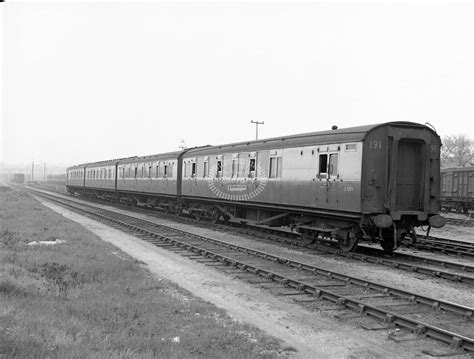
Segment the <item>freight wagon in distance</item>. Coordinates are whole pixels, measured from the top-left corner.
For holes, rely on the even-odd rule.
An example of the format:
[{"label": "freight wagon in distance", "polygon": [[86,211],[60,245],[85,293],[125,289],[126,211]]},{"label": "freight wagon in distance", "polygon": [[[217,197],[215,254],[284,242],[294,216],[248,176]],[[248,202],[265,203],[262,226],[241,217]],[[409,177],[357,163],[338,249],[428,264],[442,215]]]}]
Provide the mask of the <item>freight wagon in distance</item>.
[{"label": "freight wagon in distance", "polygon": [[442,208],[447,211],[456,210],[457,213],[467,213],[474,208],[474,167],[457,167],[445,168],[441,170],[441,198]]}]

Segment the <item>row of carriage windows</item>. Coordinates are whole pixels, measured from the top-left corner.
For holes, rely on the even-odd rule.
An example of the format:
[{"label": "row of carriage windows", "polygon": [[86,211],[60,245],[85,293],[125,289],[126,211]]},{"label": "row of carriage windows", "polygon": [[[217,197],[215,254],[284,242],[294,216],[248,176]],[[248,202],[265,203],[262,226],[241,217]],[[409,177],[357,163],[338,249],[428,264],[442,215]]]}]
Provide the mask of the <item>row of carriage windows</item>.
[{"label": "row of carriage windows", "polygon": [[[205,161],[202,167],[202,173],[197,174],[196,169],[196,163],[194,162],[184,163],[184,178],[191,177],[202,176],[203,178],[210,177],[220,178],[226,176],[233,178],[238,177],[247,177],[252,178],[257,176],[257,167],[255,158],[251,158],[247,164],[242,162],[237,159],[233,159],[230,168],[230,173],[224,173],[224,165],[222,160],[218,160],[215,166],[215,170],[209,173],[209,162]],[[332,154],[321,154],[319,157],[319,164],[318,175],[322,177],[336,176],[338,173],[338,156],[337,152]],[[269,157],[269,165],[267,174],[269,178],[282,178],[283,158],[280,156]]]},{"label": "row of carriage windows", "polygon": [[[247,162],[243,162],[236,159],[232,159],[230,168],[225,168],[231,172],[224,174],[224,163],[222,159],[217,160],[215,167],[212,169],[209,168],[209,161],[204,161],[200,169],[201,173],[197,173],[197,162],[187,162],[183,164],[183,178],[190,178],[200,177],[207,178],[212,177],[221,178],[225,175],[232,178],[239,177],[247,177],[252,178],[257,176],[257,167],[256,158],[252,158]],[[173,178],[174,172],[174,167],[172,164],[156,165],[143,165],[139,167],[133,166],[123,167],[119,167],[119,178]],[[338,153],[330,154],[319,154],[319,163],[318,176],[323,177],[328,177],[337,175],[338,171]],[[103,168],[101,169],[90,169],[86,171],[86,179],[115,179],[115,168]],[[274,156],[269,159],[268,178],[281,178],[283,161],[281,156]],[[83,171],[70,171],[70,179],[83,178]]]},{"label": "row of carriage windows", "polygon": [[173,169],[174,169],[173,165],[169,164],[152,166],[143,164],[141,167],[131,167],[133,166],[119,168],[119,178],[125,179],[128,178],[172,178],[174,173]]},{"label": "row of carriage windows", "polygon": [[76,170],[74,171],[70,171],[69,174],[69,178],[72,179],[79,179],[83,178],[83,172],[80,170]]},{"label": "row of carriage windows", "polygon": [[86,178],[89,179],[114,179],[115,177],[115,169],[113,168],[103,168],[101,169],[90,169],[86,171]]}]

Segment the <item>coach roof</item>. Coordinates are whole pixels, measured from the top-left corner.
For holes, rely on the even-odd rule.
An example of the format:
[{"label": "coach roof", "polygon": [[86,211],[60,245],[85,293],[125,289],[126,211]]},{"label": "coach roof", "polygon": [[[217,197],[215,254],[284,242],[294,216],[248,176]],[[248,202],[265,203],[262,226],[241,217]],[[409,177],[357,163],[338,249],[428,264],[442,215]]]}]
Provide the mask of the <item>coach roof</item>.
[{"label": "coach roof", "polygon": [[175,152],[170,152],[161,154],[157,154],[144,156],[139,156],[131,158],[127,158],[119,161],[119,165],[133,163],[152,162],[158,160],[172,160],[177,159],[179,155],[182,151],[173,151]]},{"label": "coach roof", "polygon": [[369,132],[377,128],[390,125],[395,126],[405,126],[419,128],[427,128],[426,126],[416,123],[399,121],[401,122],[389,122],[385,123],[352,127],[324,131],[307,133],[257,140],[234,143],[214,146],[210,146],[205,148],[190,149],[185,155],[185,157],[199,155],[213,154],[217,149],[222,152],[242,152],[257,151],[261,149],[316,145],[321,145],[334,143],[357,142],[363,141]]}]

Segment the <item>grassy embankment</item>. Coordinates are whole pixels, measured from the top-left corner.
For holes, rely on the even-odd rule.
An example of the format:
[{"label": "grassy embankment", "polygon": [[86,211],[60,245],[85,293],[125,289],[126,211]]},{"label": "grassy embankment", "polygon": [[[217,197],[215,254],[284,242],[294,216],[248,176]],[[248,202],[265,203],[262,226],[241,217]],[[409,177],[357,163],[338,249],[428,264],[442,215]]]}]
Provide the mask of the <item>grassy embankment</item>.
[{"label": "grassy embankment", "polygon": [[[208,303],[196,298],[169,281],[156,279],[136,261],[109,244],[104,242],[81,226],[55,213],[24,193],[13,191],[0,194],[0,357],[38,358],[45,357],[141,357],[159,358],[214,357],[224,358],[235,357],[278,357],[278,343],[254,329],[231,320],[225,313]],[[32,246],[27,244],[35,240],[53,240],[57,238],[67,241],[62,244],[50,246]]]}]

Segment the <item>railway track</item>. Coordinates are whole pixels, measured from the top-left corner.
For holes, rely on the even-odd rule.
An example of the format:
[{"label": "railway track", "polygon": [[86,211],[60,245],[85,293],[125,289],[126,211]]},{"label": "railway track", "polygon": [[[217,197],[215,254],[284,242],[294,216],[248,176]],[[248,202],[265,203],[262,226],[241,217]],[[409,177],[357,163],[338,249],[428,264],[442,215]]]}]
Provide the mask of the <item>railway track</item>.
[{"label": "railway track", "polygon": [[[312,244],[308,244],[285,236],[278,235],[278,231],[274,232],[270,230],[266,233],[246,228],[232,227],[233,230],[239,233],[261,238],[307,249],[365,262],[377,264],[411,272],[418,273],[463,283],[474,285],[474,276],[464,275],[467,273],[474,273],[474,263],[472,265],[449,261],[429,258],[403,253],[395,252],[392,257],[386,258],[383,251],[379,249],[362,245],[357,248],[356,252],[345,252],[338,248],[334,242],[327,241],[317,242]],[[228,229],[228,226],[220,226],[219,229],[224,230]],[[449,269],[455,272],[449,272],[445,269]]]},{"label": "railway track", "polygon": [[162,247],[206,264],[233,270],[270,282],[286,290],[285,295],[297,297],[299,302],[330,302],[338,308],[344,308],[351,311],[345,318],[371,317],[380,321],[379,327],[385,329],[396,327],[404,328],[411,332],[441,341],[450,345],[450,349],[474,352],[474,309],[456,304],[435,299],[339,273],[305,263],[198,235],[134,217],[89,205],[40,193],[44,198],[135,235],[157,246]]},{"label": "railway track", "polygon": [[410,247],[421,250],[426,250],[432,252],[438,252],[451,255],[474,258],[474,243],[462,242],[454,240],[442,238],[418,236],[416,243],[409,244],[409,248]]},{"label": "railway track", "polygon": [[[303,249],[331,255],[389,267],[396,269],[429,276],[474,286],[474,276],[469,274],[474,272],[474,265],[463,264],[450,261],[434,259],[396,252],[391,258],[384,257],[384,252],[373,247],[359,246],[356,252],[345,252],[341,250],[331,242],[319,242],[312,244],[308,244],[300,240],[300,238],[296,233],[284,232],[267,228],[263,231],[259,228],[255,228],[243,225],[235,224],[231,226],[217,223],[218,224],[205,223],[205,228],[209,228],[209,226],[222,231],[230,231],[260,239],[266,240],[294,247],[298,247]],[[203,226],[203,223],[187,217],[177,217],[169,214],[153,212],[134,207],[134,210],[143,213],[167,217],[175,221],[189,223],[196,226]],[[125,209],[131,210],[130,206]]]},{"label": "railway track", "polygon": [[459,218],[446,218],[448,224],[456,225],[469,226],[467,227],[474,226],[474,219],[470,218],[463,218],[465,219]]}]

